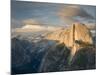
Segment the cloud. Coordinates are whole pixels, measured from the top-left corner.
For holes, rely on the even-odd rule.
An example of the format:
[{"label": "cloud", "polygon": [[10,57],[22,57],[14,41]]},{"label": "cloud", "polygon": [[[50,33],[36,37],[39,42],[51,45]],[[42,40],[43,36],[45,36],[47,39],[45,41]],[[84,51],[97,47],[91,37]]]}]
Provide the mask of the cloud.
[{"label": "cloud", "polygon": [[11,28],[20,28],[24,26],[25,25],[41,25],[41,23],[34,19],[29,18],[31,19],[26,19],[18,20],[14,18],[12,18],[11,21]]},{"label": "cloud", "polygon": [[94,18],[90,15],[79,6],[67,6],[63,8],[58,12],[58,14],[59,16],[68,17],[78,16],[83,17],[92,18]]},{"label": "cloud", "polygon": [[40,24],[37,20],[31,19],[26,19],[22,21],[25,26],[27,24],[32,25],[39,25]]},{"label": "cloud", "polygon": [[[75,20],[75,17],[86,18],[88,19],[92,19],[94,18],[83,9],[79,6],[75,5],[77,6],[74,5],[70,5],[72,6],[66,6],[60,9],[58,13],[57,13],[60,18],[64,21],[69,24],[75,22],[79,20],[76,18]],[[74,18],[73,19],[73,17],[74,17]]]}]

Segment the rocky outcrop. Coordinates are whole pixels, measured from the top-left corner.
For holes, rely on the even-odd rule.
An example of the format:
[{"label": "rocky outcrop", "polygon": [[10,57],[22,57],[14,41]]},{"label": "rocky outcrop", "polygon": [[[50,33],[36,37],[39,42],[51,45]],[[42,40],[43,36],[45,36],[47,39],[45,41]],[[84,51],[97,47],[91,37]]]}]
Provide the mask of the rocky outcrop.
[{"label": "rocky outcrop", "polygon": [[85,46],[92,45],[93,43],[92,37],[91,33],[87,27],[87,26],[81,23],[76,23],[72,24],[72,26],[66,29],[63,29],[53,33],[46,36],[46,39],[54,40],[58,40],[60,43],[64,43],[66,46],[67,47],[70,49],[71,49],[71,54],[70,58],[72,61],[72,57],[75,55],[76,51]]}]

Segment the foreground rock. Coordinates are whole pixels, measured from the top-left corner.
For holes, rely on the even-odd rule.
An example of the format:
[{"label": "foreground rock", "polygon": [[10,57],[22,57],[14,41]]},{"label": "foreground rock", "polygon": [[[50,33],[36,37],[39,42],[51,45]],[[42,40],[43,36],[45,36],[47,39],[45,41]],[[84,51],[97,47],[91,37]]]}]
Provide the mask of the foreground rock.
[{"label": "foreground rock", "polygon": [[17,37],[16,38],[12,38],[12,45],[11,52],[11,56],[12,62],[11,60],[12,65],[11,63],[11,68],[12,74],[18,74],[33,73],[37,73],[40,67],[41,62],[44,58],[45,54],[47,53],[51,46],[52,48],[57,42],[58,41],[46,40],[41,40],[40,42],[34,43],[24,39],[21,39]]},{"label": "foreground rock", "polygon": [[70,71],[71,70],[79,70],[80,69],[81,70],[94,69],[96,68],[96,52],[95,47],[87,47],[80,49],[77,53],[76,51],[75,57],[74,55],[72,62]]},{"label": "foreground rock", "polygon": [[95,69],[96,68],[96,64],[95,60],[96,62],[95,55],[95,48],[91,47],[81,48],[83,49],[81,49],[77,52],[76,53],[74,56],[72,61],[70,62],[73,64],[69,65],[68,63],[69,59],[68,61],[69,57],[68,59],[69,55],[69,51],[70,53],[69,49],[64,47],[64,45],[62,46],[63,45],[58,45],[56,49],[52,50],[54,49],[51,50],[50,48],[50,50],[47,54],[43,60],[44,60],[42,63],[42,65],[39,71],[40,72],[53,72],[57,71],[55,72],[60,71],[65,71],[80,70]]},{"label": "foreground rock", "polygon": [[65,66],[68,66],[68,57],[70,54],[70,50],[66,47],[64,43],[60,44],[58,44],[50,48],[49,50],[45,55],[41,63],[40,67],[39,72],[49,72],[62,71]]}]

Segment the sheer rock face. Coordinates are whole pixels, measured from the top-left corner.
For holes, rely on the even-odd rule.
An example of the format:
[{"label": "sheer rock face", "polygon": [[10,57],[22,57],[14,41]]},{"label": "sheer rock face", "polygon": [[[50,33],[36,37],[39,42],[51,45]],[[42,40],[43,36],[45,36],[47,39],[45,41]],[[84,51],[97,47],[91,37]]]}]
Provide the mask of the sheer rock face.
[{"label": "sheer rock face", "polygon": [[78,50],[83,47],[88,45],[92,45],[93,43],[92,36],[89,30],[86,26],[86,25],[79,23],[74,23],[72,26],[67,29],[63,29],[53,33],[46,36],[46,39],[54,40],[58,40],[60,43],[64,43],[66,46],[67,47],[71,49],[71,55],[73,56],[76,52],[76,50]]},{"label": "sheer rock face", "polygon": [[83,47],[86,46],[94,44],[93,43],[92,36],[89,30],[86,26],[86,25],[78,23],[76,23],[72,25],[70,35],[71,38],[69,39],[71,43],[72,50],[71,54],[74,55],[76,51],[77,50],[78,50]]}]

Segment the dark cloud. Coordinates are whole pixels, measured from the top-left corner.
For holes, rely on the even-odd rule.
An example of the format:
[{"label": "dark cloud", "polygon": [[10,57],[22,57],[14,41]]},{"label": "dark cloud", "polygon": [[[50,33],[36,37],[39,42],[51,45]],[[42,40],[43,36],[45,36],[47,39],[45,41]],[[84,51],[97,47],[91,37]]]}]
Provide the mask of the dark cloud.
[{"label": "dark cloud", "polygon": [[83,6],[84,7],[77,5],[68,5],[70,6],[61,7],[63,8],[59,10],[58,15],[63,21],[69,24],[75,22],[80,21],[80,22],[85,20],[86,22],[86,19],[94,19],[94,18],[91,14],[87,13],[87,11],[83,9],[85,7]]},{"label": "dark cloud", "polygon": [[76,16],[87,17],[92,17],[89,15],[82,9],[78,6],[68,6],[63,8],[58,12],[59,17],[60,16],[65,17],[72,17]]}]

